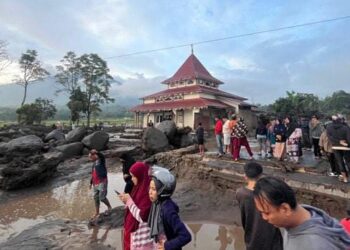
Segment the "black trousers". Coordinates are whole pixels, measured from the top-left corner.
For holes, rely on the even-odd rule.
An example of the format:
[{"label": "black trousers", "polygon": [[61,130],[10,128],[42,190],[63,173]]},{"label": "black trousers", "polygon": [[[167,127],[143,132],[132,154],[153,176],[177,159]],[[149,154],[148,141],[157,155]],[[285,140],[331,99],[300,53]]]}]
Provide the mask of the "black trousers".
[{"label": "black trousers", "polygon": [[348,176],[349,173],[350,163],[350,151],[342,150],[334,150],[334,155],[338,166],[340,171],[342,172],[346,172]]},{"label": "black trousers", "polygon": [[330,164],[331,170],[331,172],[338,174],[340,174],[340,171],[335,157],[334,153],[326,152],[326,155],[328,160]]},{"label": "black trousers", "polygon": [[312,141],[314,149],[314,154],[316,157],[320,157],[321,155],[319,143],[319,138],[312,138]]}]

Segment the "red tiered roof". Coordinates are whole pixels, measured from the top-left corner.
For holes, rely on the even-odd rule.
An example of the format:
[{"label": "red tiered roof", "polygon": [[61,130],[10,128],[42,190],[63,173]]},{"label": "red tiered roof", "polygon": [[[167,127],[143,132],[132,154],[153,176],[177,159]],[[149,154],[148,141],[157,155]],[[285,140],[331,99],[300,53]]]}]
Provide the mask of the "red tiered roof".
[{"label": "red tiered roof", "polygon": [[155,103],[143,104],[137,106],[132,108],[130,111],[135,112],[143,112],[148,111],[148,112],[165,110],[178,109],[183,109],[190,108],[188,109],[197,108],[205,108],[210,107],[225,108],[229,108],[229,106],[222,102],[217,100],[211,99],[199,98],[195,98],[197,99],[192,99],[173,101]]},{"label": "red tiered roof", "polygon": [[198,79],[207,80],[215,83],[222,84],[223,82],[213,77],[202,64],[197,58],[194,54],[191,54],[183,64],[178,70],[171,78],[167,79],[162,82],[163,84],[167,84],[178,81],[185,80]]},{"label": "red tiered roof", "polygon": [[207,93],[213,95],[225,97],[232,98],[242,101],[247,99],[246,98],[231,94],[220,90],[216,88],[212,88],[199,85],[192,85],[194,86],[189,86],[176,88],[172,88],[164,90],[148,96],[141,98],[143,99],[150,98],[154,98],[160,96],[165,96],[182,93],[184,94],[193,93]]}]

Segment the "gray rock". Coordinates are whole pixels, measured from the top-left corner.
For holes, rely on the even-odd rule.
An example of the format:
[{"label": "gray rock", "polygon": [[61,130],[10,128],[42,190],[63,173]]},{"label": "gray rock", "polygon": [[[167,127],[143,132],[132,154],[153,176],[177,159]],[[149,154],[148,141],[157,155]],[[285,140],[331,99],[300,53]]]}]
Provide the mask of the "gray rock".
[{"label": "gray rock", "polygon": [[53,139],[57,141],[65,140],[65,136],[62,130],[60,129],[56,129],[50,132],[50,133],[46,135],[45,140],[46,141],[51,141],[49,140]]},{"label": "gray rock", "polygon": [[188,134],[183,134],[181,137],[181,142],[180,146],[181,148],[186,147],[187,147],[194,144],[194,140],[193,140],[192,136],[191,136]]},{"label": "gray rock", "polygon": [[109,136],[106,132],[102,131],[97,131],[83,138],[82,142],[87,148],[91,149],[95,149],[99,151],[105,149],[107,145],[109,140]]},{"label": "gray rock", "polygon": [[175,122],[173,121],[165,120],[167,121],[163,121],[157,125],[157,129],[158,129],[164,133],[168,138],[171,141],[175,135],[177,130]]},{"label": "gray rock", "polygon": [[7,190],[17,189],[38,184],[46,180],[53,175],[56,170],[58,165],[62,160],[62,153],[58,152],[53,152],[40,155],[35,155],[30,157],[22,158],[17,158],[7,164],[2,166],[0,174],[1,175],[0,182],[0,188]]},{"label": "gray rock", "polygon": [[79,142],[83,139],[87,132],[86,128],[84,127],[79,127],[72,130],[68,133],[66,137],[66,141],[69,143],[75,142]]},{"label": "gray rock", "polygon": [[169,144],[167,136],[160,130],[156,128],[152,127],[148,127],[145,131],[143,135],[142,142],[142,149],[147,152],[152,153],[162,152],[169,149]]},{"label": "gray rock", "polygon": [[12,140],[6,143],[0,143],[0,154],[9,153],[7,154],[17,153],[32,154],[32,153],[41,151],[44,145],[43,141],[38,137],[34,135],[30,135],[26,136],[23,136]]},{"label": "gray rock", "polygon": [[61,146],[57,146],[56,149],[58,151],[62,153],[63,160],[64,160],[77,156],[81,155],[83,150],[84,146],[81,142],[73,142],[75,143],[66,144]]}]

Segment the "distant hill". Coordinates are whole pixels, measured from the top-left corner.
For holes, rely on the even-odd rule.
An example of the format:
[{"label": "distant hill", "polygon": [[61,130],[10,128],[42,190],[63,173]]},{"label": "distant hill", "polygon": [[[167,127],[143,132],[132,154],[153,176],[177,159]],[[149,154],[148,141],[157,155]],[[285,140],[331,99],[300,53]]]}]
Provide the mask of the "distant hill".
[{"label": "distant hill", "polygon": [[[28,93],[26,103],[33,102],[37,97],[46,98],[54,101],[54,104],[60,106],[66,105],[68,98],[67,94],[62,93],[58,95],[54,95],[59,86],[54,80],[53,78],[49,78],[44,81],[32,84],[28,88]],[[14,107],[19,106],[22,100],[23,94],[23,87],[16,84],[6,84],[4,85],[0,85],[0,107]],[[120,96],[116,91],[112,91],[110,94],[111,97],[115,99],[115,103],[121,106],[130,107],[135,105],[139,103],[138,97],[124,96]]]}]

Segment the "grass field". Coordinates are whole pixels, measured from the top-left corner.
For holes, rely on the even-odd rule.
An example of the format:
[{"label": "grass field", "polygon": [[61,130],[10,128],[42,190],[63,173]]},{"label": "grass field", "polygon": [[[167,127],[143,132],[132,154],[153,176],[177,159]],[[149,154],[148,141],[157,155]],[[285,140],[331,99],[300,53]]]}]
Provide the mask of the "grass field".
[{"label": "grass field", "polygon": [[[120,118],[100,119],[92,119],[90,122],[90,126],[98,125],[102,122],[104,125],[115,126],[122,126],[120,125],[129,126],[133,126],[134,120],[135,119],[128,117],[124,117],[126,118]],[[50,126],[57,123],[58,121],[58,120],[46,120],[41,123],[43,125]],[[15,121],[0,121],[0,127],[2,127],[5,125],[17,124],[17,122]],[[59,122],[65,126],[68,126],[72,123],[68,120],[59,120],[60,121]],[[85,120],[81,120],[79,124],[80,125],[86,125],[87,121]]]}]

